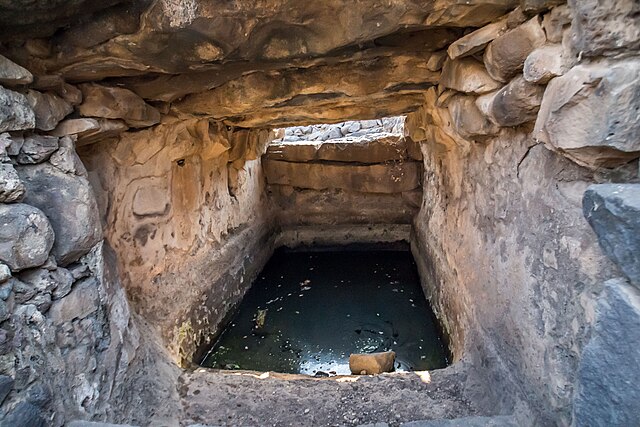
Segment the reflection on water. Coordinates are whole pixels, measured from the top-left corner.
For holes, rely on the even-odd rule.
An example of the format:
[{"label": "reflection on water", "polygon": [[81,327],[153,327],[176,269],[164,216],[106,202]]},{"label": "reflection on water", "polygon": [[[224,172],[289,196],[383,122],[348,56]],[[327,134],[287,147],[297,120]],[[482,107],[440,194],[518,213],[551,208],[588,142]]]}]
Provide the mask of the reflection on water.
[{"label": "reflection on water", "polygon": [[202,366],[226,369],[244,369],[316,375],[331,374],[349,374],[348,359],[350,353],[366,353],[393,350],[397,353],[396,370],[427,370],[445,367],[448,362],[448,354],[440,335],[434,315],[423,294],[414,262],[409,251],[328,251],[296,252],[280,250],[275,253],[242,302],[237,313],[202,362]]}]

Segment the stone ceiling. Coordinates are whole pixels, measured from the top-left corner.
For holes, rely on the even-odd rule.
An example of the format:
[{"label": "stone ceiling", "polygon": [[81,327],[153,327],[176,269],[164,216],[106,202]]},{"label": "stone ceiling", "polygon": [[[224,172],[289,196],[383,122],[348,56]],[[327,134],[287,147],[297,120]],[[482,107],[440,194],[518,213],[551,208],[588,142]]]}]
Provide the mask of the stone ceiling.
[{"label": "stone ceiling", "polygon": [[522,0],[391,0],[384,2],[329,0],[318,2],[302,2],[295,0],[228,1],[224,0],[147,0],[94,2],[79,0],[63,2],[56,0],[34,2],[0,0],[1,53],[30,70],[38,77],[56,74],[71,83],[93,82],[130,89],[163,112],[183,116],[209,116],[240,127],[262,127],[397,115],[415,110],[422,104],[425,89],[437,83],[446,47],[473,28],[483,26],[519,6],[525,11],[536,9],[538,3],[548,6],[550,1]]}]

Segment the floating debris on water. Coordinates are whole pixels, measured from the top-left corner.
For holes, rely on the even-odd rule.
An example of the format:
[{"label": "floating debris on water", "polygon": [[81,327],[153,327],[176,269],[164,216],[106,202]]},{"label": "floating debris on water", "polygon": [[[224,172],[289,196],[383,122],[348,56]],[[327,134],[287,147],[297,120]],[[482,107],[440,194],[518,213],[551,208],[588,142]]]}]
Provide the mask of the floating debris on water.
[{"label": "floating debris on water", "polygon": [[296,373],[321,376],[349,374],[348,360],[351,353],[369,353],[393,350],[397,353],[396,369],[402,371],[414,369],[429,370],[447,366],[447,351],[438,333],[438,327],[422,291],[417,273],[409,252],[378,251],[368,252],[318,252],[311,256],[307,253],[277,251],[244,298],[237,312],[227,327],[213,344],[202,365],[222,369],[242,369]]}]

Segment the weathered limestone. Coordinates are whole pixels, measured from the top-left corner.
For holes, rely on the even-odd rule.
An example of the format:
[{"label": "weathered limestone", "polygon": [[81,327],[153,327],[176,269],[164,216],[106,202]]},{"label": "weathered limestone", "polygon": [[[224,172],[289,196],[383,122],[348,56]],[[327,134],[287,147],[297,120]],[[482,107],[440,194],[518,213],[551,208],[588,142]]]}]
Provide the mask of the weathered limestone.
[{"label": "weathered limestone", "polygon": [[601,246],[606,254],[615,262],[634,285],[640,288],[640,184],[597,184],[589,187],[585,193],[583,203],[584,214],[596,233]]},{"label": "weathered limestone", "polygon": [[45,131],[53,130],[61,120],[73,111],[73,107],[62,98],[52,93],[42,93],[37,91],[29,90],[26,95],[28,102],[35,114],[35,128]]},{"label": "weathered limestone", "polygon": [[440,79],[440,84],[448,88],[462,92],[480,94],[490,92],[502,86],[499,82],[495,81],[487,72],[481,62],[471,58],[464,58],[457,60],[447,60],[443,67]]},{"label": "weathered limestone", "polygon": [[68,174],[47,163],[35,165],[23,166],[17,170],[27,189],[24,202],[39,208],[47,215],[56,234],[56,239],[53,245],[53,253],[58,264],[64,266],[77,260],[88,252],[96,243],[102,239],[102,234],[95,197],[86,178],[72,174]]},{"label": "weathered limestone", "polygon": [[8,86],[22,85],[30,83],[33,81],[33,75],[27,70],[0,54],[0,84]]},{"label": "weathered limestone", "polygon": [[506,82],[521,71],[526,58],[533,50],[544,45],[546,38],[544,31],[541,26],[538,16],[498,37],[490,43],[487,47],[483,58],[487,71],[492,78],[499,81]]},{"label": "weathered limestone", "polygon": [[576,425],[637,425],[640,421],[640,386],[630,377],[640,364],[640,353],[638,349],[640,342],[640,291],[621,279],[611,279],[604,284],[604,290],[598,299],[595,324],[590,339],[582,353],[579,370],[579,383],[574,412]]},{"label": "weathered limestone", "polygon": [[78,112],[85,117],[95,117],[113,119],[123,119],[130,127],[147,127],[156,124],[160,121],[160,113],[153,107],[147,104],[139,97],[134,93],[126,89],[114,87],[110,87],[93,84],[84,84],[80,86],[83,94],[83,101],[78,108]]},{"label": "weathered limestone", "polygon": [[34,128],[36,121],[34,112],[25,96],[21,94],[4,88],[0,86],[0,132],[22,130]]},{"label": "weathered limestone", "polygon": [[9,205],[0,204],[0,261],[8,265],[13,271],[17,271],[41,265],[47,260],[54,241],[54,232],[46,216],[37,208],[25,204],[17,203]]},{"label": "weathered limestone", "polygon": [[636,60],[626,60],[608,64],[578,65],[562,76],[551,80],[545,92],[535,128],[534,137],[566,155],[577,163],[591,167],[620,165],[640,156],[640,125],[636,119],[636,113],[640,107],[640,97],[637,96],[640,85],[640,63]]}]

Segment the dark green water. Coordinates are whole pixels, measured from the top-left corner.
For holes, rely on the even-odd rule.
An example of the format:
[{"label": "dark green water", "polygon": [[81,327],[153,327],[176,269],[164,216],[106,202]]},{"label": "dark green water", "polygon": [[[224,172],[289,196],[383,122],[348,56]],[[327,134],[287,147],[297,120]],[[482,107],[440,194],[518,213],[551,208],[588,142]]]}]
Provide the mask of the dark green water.
[{"label": "dark green water", "polygon": [[436,319],[422,292],[416,267],[410,252],[381,250],[295,251],[277,250],[241,303],[237,313],[201,363],[204,367],[297,373],[314,375],[319,371],[332,374],[349,374],[348,359],[350,353],[366,353],[393,350],[397,353],[396,370],[428,370],[445,367],[448,363],[448,352],[440,334]]}]

